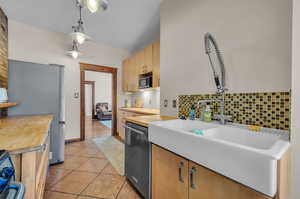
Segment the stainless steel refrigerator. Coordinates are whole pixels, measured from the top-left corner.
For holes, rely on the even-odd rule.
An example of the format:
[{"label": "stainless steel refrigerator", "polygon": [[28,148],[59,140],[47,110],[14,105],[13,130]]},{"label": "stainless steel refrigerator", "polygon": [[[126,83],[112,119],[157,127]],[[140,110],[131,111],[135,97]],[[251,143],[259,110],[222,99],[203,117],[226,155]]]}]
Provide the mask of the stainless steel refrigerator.
[{"label": "stainless steel refrigerator", "polygon": [[64,66],[51,64],[50,65],[33,63],[13,60],[9,60],[9,84],[8,93],[10,101],[17,101],[22,103],[15,107],[8,109],[8,115],[11,116],[25,115],[46,114],[54,114],[54,119],[51,125],[50,132],[50,164],[60,163],[64,161],[64,132],[63,93]]}]

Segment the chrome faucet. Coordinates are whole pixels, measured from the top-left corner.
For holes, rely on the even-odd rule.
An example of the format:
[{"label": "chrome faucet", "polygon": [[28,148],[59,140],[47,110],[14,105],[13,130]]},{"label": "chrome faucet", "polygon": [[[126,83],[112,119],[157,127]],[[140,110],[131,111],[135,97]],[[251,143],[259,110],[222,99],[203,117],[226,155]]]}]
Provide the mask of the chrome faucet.
[{"label": "chrome faucet", "polygon": [[218,102],[220,105],[220,114],[217,114],[212,117],[216,120],[219,120],[222,125],[225,125],[227,121],[231,121],[232,120],[232,116],[228,115],[225,115],[225,92],[221,94],[221,99],[212,99],[204,100],[200,100],[197,102],[198,108],[201,105],[206,104],[212,102]]},{"label": "chrome faucet", "polygon": [[220,114],[214,115],[214,119],[219,120],[222,125],[226,124],[227,121],[231,121],[232,120],[232,116],[228,115],[225,115],[225,92],[221,93],[221,99],[217,101],[220,103]]},{"label": "chrome faucet", "polygon": [[[215,39],[210,33],[206,33],[205,36],[205,51],[209,58],[209,61],[212,69],[215,82],[217,89],[216,94],[221,95],[221,99],[211,100],[201,100],[197,103],[204,103],[211,102],[215,101],[220,103],[220,115],[216,115],[215,114],[214,119],[219,120],[221,124],[226,124],[226,121],[232,120],[232,116],[226,115],[225,114],[225,93],[228,89],[225,86],[225,67],[222,56]],[[215,68],[211,54],[211,53],[215,52],[218,62],[220,69],[220,73],[222,74],[218,74]],[[221,76],[221,79],[218,77]]]}]

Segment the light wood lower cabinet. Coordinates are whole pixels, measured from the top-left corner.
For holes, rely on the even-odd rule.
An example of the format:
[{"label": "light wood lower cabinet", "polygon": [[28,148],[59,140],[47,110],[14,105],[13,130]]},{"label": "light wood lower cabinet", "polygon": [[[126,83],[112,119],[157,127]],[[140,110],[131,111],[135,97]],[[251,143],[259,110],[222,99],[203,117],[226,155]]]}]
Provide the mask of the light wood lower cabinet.
[{"label": "light wood lower cabinet", "polygon": [[187,160],[176,155],[159,147],[152,145],[152,199],[188,199],[188,162]]},{"label": "light wood lower cabinet", "polygon": [[190,177],[189,184],[189,199],[200,199],[198,198],[205,199],[270,199],[270,198],[247,187],[225,177],[213,171],[199,165],[190,161],[189,164],[189,173]]},{"label": "light wood lower cabinet", "polygon": [[42,199],[43,197],[45,186],[47,171],[49,164],[49,138],[48,138],[42,150],[36,151],[32,151],[16,154],[11,155],[14,164],[16,175],[16,181],[21,181],[25,186],[26,190],[25,195],[25,199]]},{"label": "light wood lower cabinet", "polygon": [[236,182],[215,172],[186,159],[155,145],[152,145],[152,199],[272,199],[266,196]]},{"label": "light wood lower cabinet", "polygon": [[118,124],[117,128],[118,130],[118,134],[121,138],[123,141],[125,138],[125,129],[124,127],[126,122],[125,117],[141,116],[144,114],[140,114],[131,112],[123,111],[119,110],[118,117]]}]

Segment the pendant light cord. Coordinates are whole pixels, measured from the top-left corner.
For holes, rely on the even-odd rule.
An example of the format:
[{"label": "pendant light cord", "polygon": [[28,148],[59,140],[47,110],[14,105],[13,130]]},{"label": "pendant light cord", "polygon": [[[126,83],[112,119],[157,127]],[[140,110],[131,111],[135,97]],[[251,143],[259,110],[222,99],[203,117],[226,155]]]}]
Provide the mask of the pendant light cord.
[{"label": "pendant light cord", "polygon": [[79,5],[79,9],[80,19],[78,20],[82,21],[82,7],[83,6]]}]

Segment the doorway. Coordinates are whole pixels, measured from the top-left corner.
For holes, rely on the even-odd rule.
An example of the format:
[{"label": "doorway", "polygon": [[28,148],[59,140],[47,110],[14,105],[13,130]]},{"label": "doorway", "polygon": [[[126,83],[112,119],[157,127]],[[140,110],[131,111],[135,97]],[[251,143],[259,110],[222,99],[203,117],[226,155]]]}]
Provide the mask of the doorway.
[{"label": "doorway", "polygon": [[[115,136],[117,135],[116,128],[117,130],[117,119],[116,115],[117,107],[117,69],[111,67],[88,64],[84,63],[80,63],[80,91],[81,95],[80,100],[80,140],[82,141],[89,138],[93,138],[110,135]],[[96,76],[99,80],[97,83]],[[104,93],[97,93],[97,91]],[[102,82],[105,80],[107,82]]]},{"label": "doorway", "polygon": [[85,86],[85,113],[87,117],[91,117],[91,119],[95,119],[95,81],[86,81],[84,82]]}]

